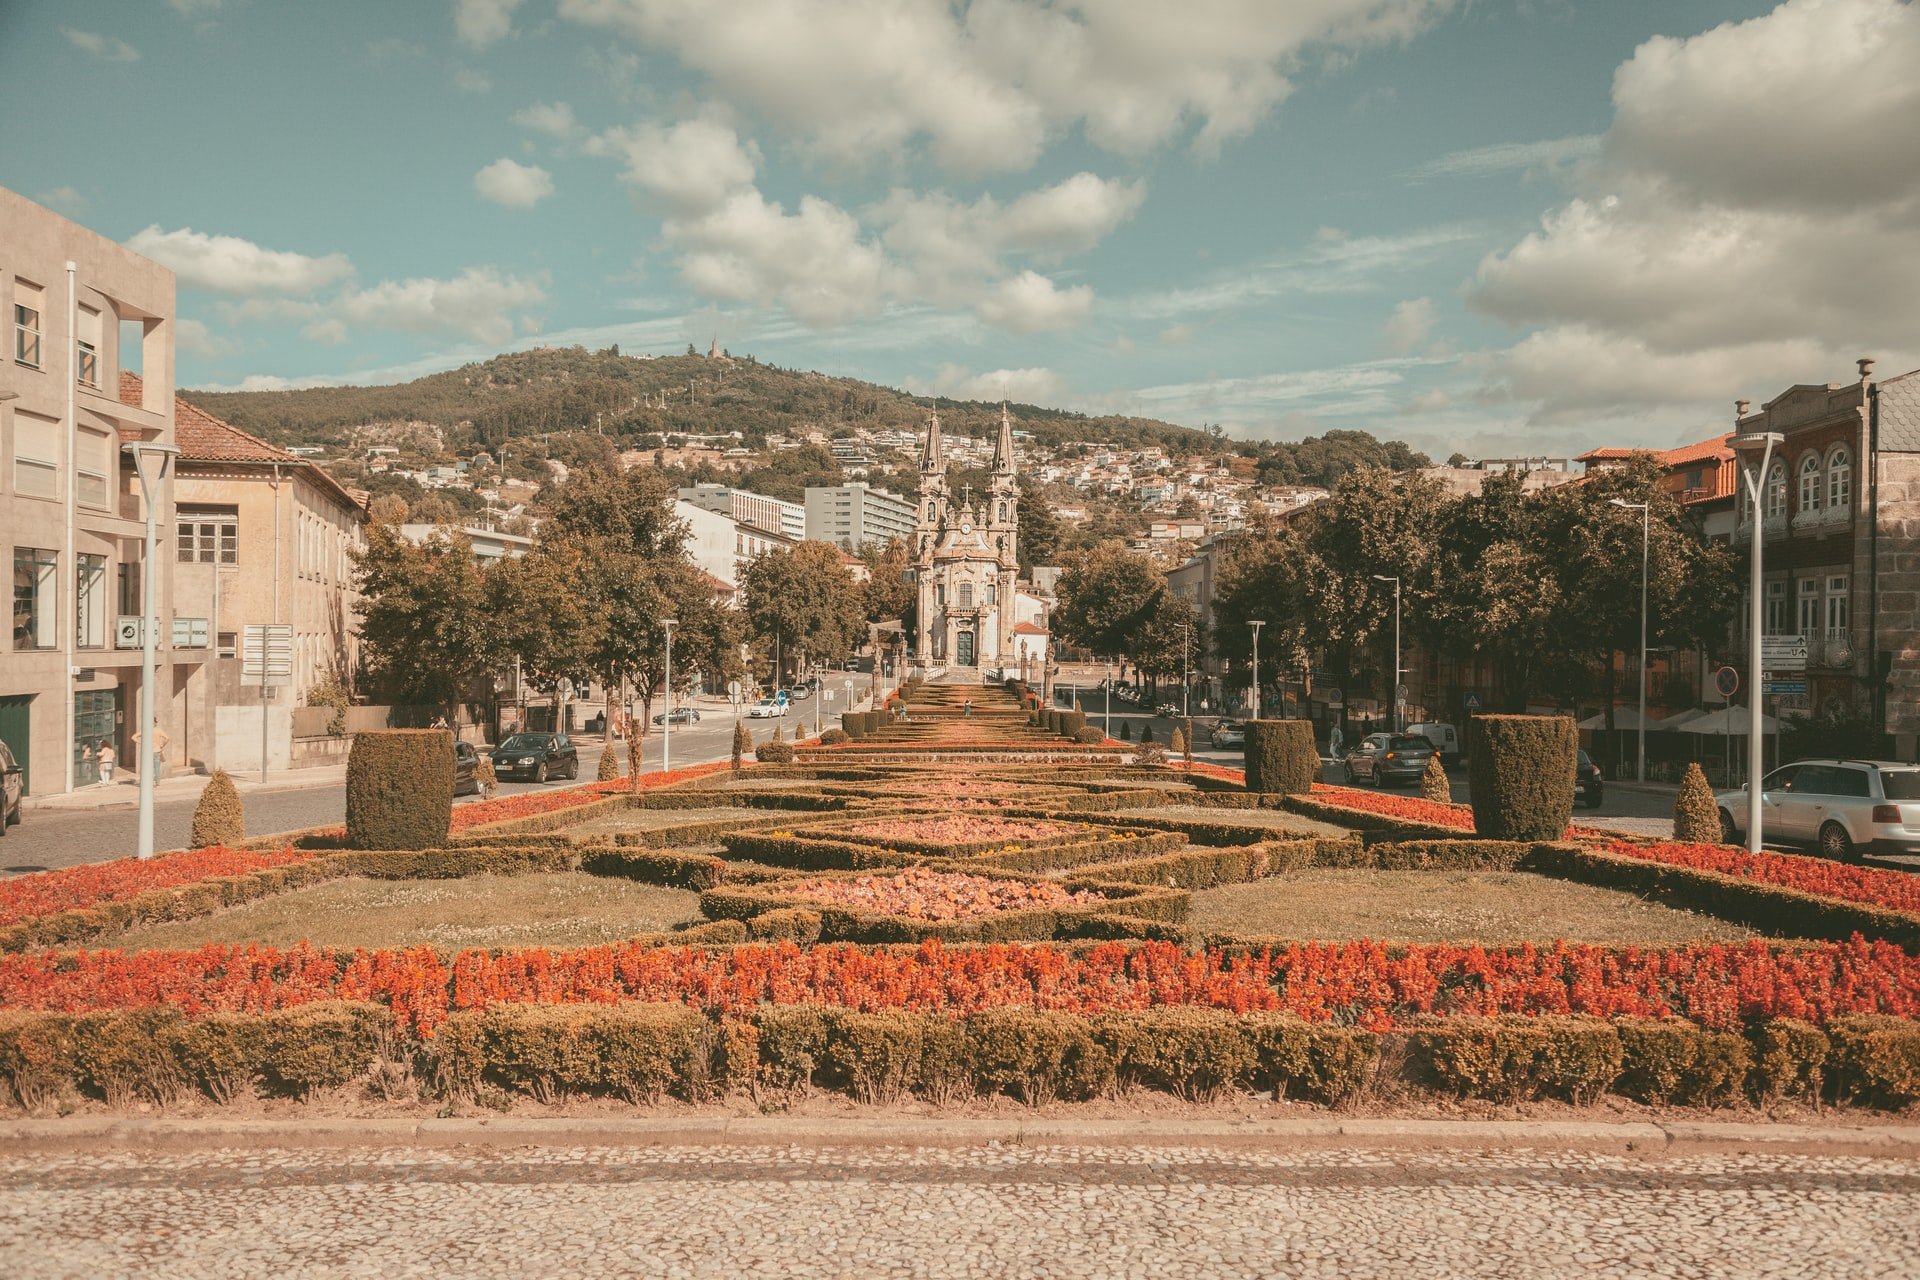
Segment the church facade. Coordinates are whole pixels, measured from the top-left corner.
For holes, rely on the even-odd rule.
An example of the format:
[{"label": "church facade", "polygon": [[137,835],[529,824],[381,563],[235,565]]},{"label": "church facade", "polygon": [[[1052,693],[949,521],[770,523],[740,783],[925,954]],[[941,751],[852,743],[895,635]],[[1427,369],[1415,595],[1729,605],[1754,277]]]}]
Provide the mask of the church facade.
[{"label": "church facade", "polygon": [[1016,625],[1022,620],[1017,579],[1018,497],[1011,422],[1003,405],[987,491],[976,504],[971,493],[963,493],[957,504],[948,486],[944,447],[937,411],[930,412],[920,465],[919,503],[912,552],[918,603],[911,661],[919,668],[973,669],[1017,666]]}]

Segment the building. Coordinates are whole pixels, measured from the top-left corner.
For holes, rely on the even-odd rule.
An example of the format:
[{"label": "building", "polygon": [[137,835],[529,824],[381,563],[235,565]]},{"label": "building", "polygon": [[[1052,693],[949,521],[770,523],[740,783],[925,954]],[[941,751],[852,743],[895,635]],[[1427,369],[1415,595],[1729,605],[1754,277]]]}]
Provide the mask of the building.
[{"label": "building", "polygon": [[910,545],[916,529],[916,507],[898,494],[857,481],[840,486],[808,488],[805,493],[805,535],[808,540],[832,542],[852,552],[869,543],[885,544],[896,539]]},{"label": "building", "polygon": [[[202,744],[184,725],[184,709],[205,672],[209,641],[205,618],[172,617],[173,561],[164,553],[153,566],[158,588],[149,596],[143,589],[146,509],[127,444],[174,445],[174,276],[170,271],[8,190],[0,189],[0,288],[8,330],[0,364],[0,525],[13,568],[11,637],[0,670],[0,734],[21,764],[28,793],[52,794],[96,782],[98,746],[105,741],[132,773],[140,691],[143,605],[157,616],[156,716],[164,733],[164,763],[175,765],[200,754]],[[154,503],[163,522],[173,506],[171,470]],[[147,371],[151,380],[127,402],[122,389],[136,386],[127,371]]]},{"label": "building", "polygon": [[974,671],[989,663],[1005,670],[1016,662],[1015,626],[1019,621],[1017,578],[1018,491],[1010,421],[1004,406],[990,469],[989,488],[977,510],[968,495],[956,506],[948,487],[943,442],[936,410],[930,413],[920,466],[920,507],[909,543],[919,598],[911,660],[920,669],[939,666]]},{"label": "building", "polygon": [[746,566],[755,557],[770,550],[791,548],[798,541],[683,499],[675,503],[675,516],[689,526],[685,549],[692,562],[724,588],[730,601]]},{"label": "building", "polygon": [[[274,693],[274,719],[303,704],[311,689],[335,679],[349,683],[358,661],[357,577],[351,554],[365,547],[366,508],[323,468],[222,421],[176,395],[174,409],[179,456],[175,463],[173,521],[166,553],[173,563],[172,608],[175,615],[202,621],[214,640],[207,687],[183,708],[188,741],[207,749],[193,752],[194,762],[209,768],[241,758],[257,762],[261,693],[241,684],[241,639],[247,626],[280,623],[292,626],[290,685]],[[123,372],[119,391],[124,402],[138,403],[145,393],[140,378]]]},{"label": "building", "polygon": [[[1781,711],[1861,715],[1891,738],[1890,749],[1902,759],[1914,759],[1920,746],[1920,369],[1876,382],[1871,359],[1862,359],[1853,382],[1792,386],[1754,412],[1746,400],[1737,404],[1736,434],[1778,432],[1784,437],[1763,480],[1759,513],[1763,543],[1763,635],[1800,635],[1807,643],[1806,693],[1789,693],[1778,700]],[[1742,483],[1736,501],[1736,543],[1746,544],[1756,513]],[[1739,625],[1739,652],[1747,650],[1745,607]],[[1863,742],[1862,752],[1889,748]]]},{"label": "building", "polygon": [[680,501],[729,517],[738,523],[774,533],[796,542],[809,537],[807,508],[800,504],[718,484],[699,484],[679,488],[677,496]]},{"label": "building", "polygon": [[[531,552],[536,542],[532,537],[501,532],[497,530],[475,526],[461,526],[454,531],[468,539],[475,562],[485,566],[506,558],[518,558]],[[401,538],[416,544],[424,544],[437,532],[447,527],[429,523],[405,523],[397,526]]]}]

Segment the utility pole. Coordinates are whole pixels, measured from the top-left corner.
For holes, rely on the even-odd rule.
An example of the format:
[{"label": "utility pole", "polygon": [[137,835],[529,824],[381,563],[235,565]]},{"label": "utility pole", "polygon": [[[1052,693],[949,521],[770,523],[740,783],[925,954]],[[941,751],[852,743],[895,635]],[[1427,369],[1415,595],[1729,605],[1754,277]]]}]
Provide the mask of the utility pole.
[{"label": "utility pole", "polygon": [[1392,708],[1392,722],[1395,734],[1401,731],[1400,679],[1401,675],[1401,579],[1397,576],[1374,574],[1373,579],[1392,583],[1394,588],[1394,667],[1389,690]]},{"label": "utility pole", "polygon": [[661,621],[665,629],[664,677],[665,681],[665,711],[663,726],[662,771],[670,773],[670,742],[673,706],[672,665],[672,648],[673,628],[677,623],[675,619],[668,618]]},{"label": "utility pole", "polygon": [[1650,534],[1650,502],[1632,503],[1619,498],[1612,498],[1610,504],[1625,509],[1638,509],[1643,517],[1643,544],[1641,586],[1640,653],[1637,740],[1637,781],[1645,782],[1647,717],[1648,661],[1648,577]]},{"label": "utility pole", "polygon": [[1762,740],[1763,714],[1761,701],[1763,605],[1763,527],[1769,463],[1775,448],[1784,445],[1784,436],[1775,432],[1736,435],[1731,443],[1737,453],[1759,453],[1757,464],[1750,474],[1742,474],[1749,498],[1751,522],[1749,594],[1749,669],[1747,673],[1750,712],[1748,741],[1749,761],[1747,851],[1758,855],[1762,846]]},{"label": "utility pole", "polygon": [[1251,719],[1258,720],[1260,716],[1259,642],[1261,629],[1265,624],[1264,620],[1250,620],[1252,631],[1252,680]]},{"label": "utility pole", "polygon": [[157,674],[158,610],[158,507],[169,461],[180,452],[176,445],[142,441],[121,446],[135,464],[145,510],[145,544],[143,565],[142,632],[142,678],[139,703],[138,760],[138,858],[151,860],[155,851],[155,765],[158,755],[155,685]]}]

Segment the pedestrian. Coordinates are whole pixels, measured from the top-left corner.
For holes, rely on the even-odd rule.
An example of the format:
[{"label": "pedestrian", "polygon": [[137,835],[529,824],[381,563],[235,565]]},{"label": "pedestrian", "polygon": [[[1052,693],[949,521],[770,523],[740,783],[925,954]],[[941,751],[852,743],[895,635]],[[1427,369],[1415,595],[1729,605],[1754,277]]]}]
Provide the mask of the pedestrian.
[{"label": "pedestrian", "polygon": [[1335,722],[1331,728],[1329,736],[1329,758],[1337,761],[1342,758],[1344,744],[1344,737],[1339,723]]},{"label": "pedestrian", "polygon": [[89,740],[83,744],[83,751],[81,756],[82,774],[89,771],[95,772],[97,781],[97,756],[93,742]]},{"label": "pedestrian", "polygon": [[112,783],[116,759],[116,754],[110,741],[102,738],[99,743],[96,757],[98,765],[100,782]]},{"label": "pedestrian", "polygon": [[170,742],[170,736],[156,720],[153,724],[154,735],[150,750],[143,749],[142,736],[137,730],[132,736],[132,744],[135,748],[137,768],[150,768],[156,781],[164,776],[165,753]]}]

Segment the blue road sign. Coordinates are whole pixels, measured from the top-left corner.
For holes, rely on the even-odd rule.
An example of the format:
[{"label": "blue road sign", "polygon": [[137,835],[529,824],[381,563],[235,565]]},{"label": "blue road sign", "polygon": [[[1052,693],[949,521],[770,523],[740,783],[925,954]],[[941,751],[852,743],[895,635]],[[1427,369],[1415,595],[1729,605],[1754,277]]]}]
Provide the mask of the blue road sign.
[{"label": "blue road sign", "polygon": [[1328,689],[1326,696],[1327,701],[1330,706],[1338,706],[1342,705],[1344,700],[1342,690],[1336,687]]},{"label": "blue road sign", "polygon": [[1808,691],[1807,681],[1802,678],[1772,678],[1764,682],[1763,693],[1770,696],[1794,696],[1805,695]]},{"label": "blue road sign", "polygon": [[1714,681],[1716,690],[1725,698],[1730,698],[1738,691],[1740,683],[1738,672],[1730,666],[1722,666],[1715,672]]}]

